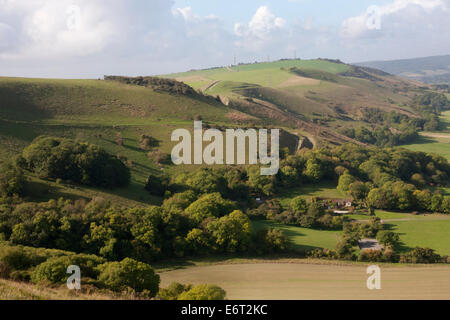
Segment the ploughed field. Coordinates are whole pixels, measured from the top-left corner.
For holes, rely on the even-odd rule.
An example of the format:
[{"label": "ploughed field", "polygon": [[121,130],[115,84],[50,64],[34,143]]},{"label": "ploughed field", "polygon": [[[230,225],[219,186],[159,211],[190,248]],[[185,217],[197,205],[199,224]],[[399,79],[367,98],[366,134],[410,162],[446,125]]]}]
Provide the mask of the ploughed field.
[{"label": "ploughed field", "polygon": [[381,265],[381,290],[367,290],[366,282],[369,276],[366,272],[367,265],[363,264],[347,265],[341,265],[331,262],[319,262],[315,264],[300,260],[291,262],[235,264],[199,266],[160,273],[163,288],[173,282],[200,284],[205,283],[214,283],[226,290],[228,300],[238,299],[287,300],[330,299],[334,300],[347,299],[353,300],[380,299],[450,299],[450,266],[443,265],[435,266],[425,265],[405,266]]}]

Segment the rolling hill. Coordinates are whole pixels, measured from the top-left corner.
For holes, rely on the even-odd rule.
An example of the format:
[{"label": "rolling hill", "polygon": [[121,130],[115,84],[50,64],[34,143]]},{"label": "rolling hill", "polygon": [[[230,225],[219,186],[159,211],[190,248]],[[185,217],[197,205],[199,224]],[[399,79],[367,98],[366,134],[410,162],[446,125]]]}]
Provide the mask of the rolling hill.
[{"label": "rolling hill", "polygon": [[357,63],[356,65],[361,66],[375,68],[379,69],[392,74],[419,81],[430,84],[450,83],[450,55],[444,55],[442,56],[437,56],[409,59],[386,61],[377,61]]},{"label": "rolling hill", "polygon": [[[98,145],[125,161],[132,171],[131,185],[127,188],[111,191],[56,183],[33,178],[35,198],[45,200],[57,197],[89,199],[96,196],[107,198],[119,203],[158,204],[161,199],[150,196],[143,188],[150,174],[164,172],[171,174],[189,169],[159,163],[138,146],[141,135],[150,135],[158,141],[157,151],[169,155],[174,145],[170,140],[171,132],[178,128],[192,129],[194,119],[202,119],[207,126],[219,128],[242,127],[276,127],[283,130],[281,145],[295,152],[297,148],[349,142],[365,145],[338,132],[343,128],[354,127],[364,124],[361,111],[365,108],[377,108],[386,112],[393,111],[413,117],[420,116],[407,105],[414,95],[425,90],[412,82],[392,76],[378,70],[348,65],[336,60],[317,59],[313,60],[284,60],[268,63],[261,63],[193,71],[157,77],[145,77],[131,78],[106,76],[104,80],[76,80],[0,78],[0,162],[8,161],[18,154],[38,136],[47,135],[77,139]],[[117,136],[124,142],[120,146],[117,142]]]},{"label": "rolling hill", "polygon": [[[183,171],[196,169],[196,166],[175,166],[157,161],[149,150],[141,148],[140,139],[144,134],[157,140],[155,151],[168,155],[174,146],[170,139],[172,131],[179,128],[193,129],[193,120],[203,120],[205,126],[213,128],[282,128],[281,147],[288,147],[293,153],[300,149],[342,144],[348,142],[366,145],[340,133],[342,128],[355,128],[362,125],[370,125],[364,117],[364,110],[378,110],[383,113],[394,112],[412,119],[423,116],[409,104],[415,96],[429,91],[428,87],[372,68],[348,65],[336,60],[290,60],[234,66],[152,77],[127,77],[105,76],[105,80],[76,80],[0,78],[0,164],[14,158],[37,137],[44,135],[70,138],[95,144],[121,159],[131,170],[131,182],[128,187],[111,190],[77,185],[69,181],[43,180],[27,172],[27,200],[32,203],[61,198],[75,200],[107,199],[116,205],[135,206],[160,205],[163,199],[149,194],[144,188],[150,174],[166,173],[174,177]],[[1,279],[0,284],[0,299],[117,299],[117,297],[97,292],[74,296],[59,288],[43,288]],[[325,240],[327,247],[333,246],[336,239],[336,232],[302,230],[289,228],[286,231],[292,239],[305,241],[304,234],[309,237],[307,245],[320,247]],[[316,184],[312,187],[320,189],[318,195],[337,191],[334,184],[326,187]],[[307,196],[317,190],[285,192],[286,198],[300,194]]]},{"label": "rolling hill", "polygon": [[274,62],[249,64],[204,70],[195,70],[184,73],[162,75],[161,77],[176,79],[189,85],[205,94],[217,97],[225,104],[235,109],[264,120],[271,119],[275,124],[287,126],[297,129],[299,133],[309,136],[313,140],[319,143],[323,142],[337,144],[348,141],[355,141],[338,133],[339,129],[361,125],[361,108],[377,108],[387,112],[393,111],[413,117],[419,116],[407,105],[412,97],[423,90],[418,84],[388,74],[382,71],[370,68],[348,65],[338,60],[317,59],[315,60],[282,60]]}]

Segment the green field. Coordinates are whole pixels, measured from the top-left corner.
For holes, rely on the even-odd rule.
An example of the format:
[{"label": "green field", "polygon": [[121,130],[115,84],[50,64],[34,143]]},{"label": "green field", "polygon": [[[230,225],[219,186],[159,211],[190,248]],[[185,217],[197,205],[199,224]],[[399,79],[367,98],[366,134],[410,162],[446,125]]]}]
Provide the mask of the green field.
[{"label": "green field", "polygon": [[404,250],[412,249],[417,246],[431,248],[441,255],[450,255],[450,238],[449,234],[450,226],[450,219],[445,220],[429,220],[407,221],[402,221],[388,222],[387,227],[393,231],[399,233],[401,241],[403,242]]},{"label": "green field", "polygon": [[[399,233],[403,244],[402,251],[407,251],[417,246],[432,248],[442,255],[450,255],[450,239],[449,235],[450,225],[450,217],[446,215],[440,215],[436,214],[430,215],[415,215],[404,213],[400,213],[377,210],[375,215],[383,220],[387,229]],[[291,240],[295,248],[308,250],[314,248],[323,248],[334,249],[339,237],[342,232],[338,231],[327,231],[310,229],[280,224],[270,221],[263,221],[257,220],[253,222],[255,230],[263,228],[274,228],[281,229]],[[357,220],[369,220],[371,216],[363,215],[346,215],[347,217]]]},{"label": "green field", "polygon": [[450,160],[450,111],[444,111],[440,119],[441,121],[442,131],[429,133],[428,132],[424,133],[428,136],[421,136],[412,144],[403,146],[413,151],[419,151],[429,153],[435,153],[440,155]]},{"label": "green field", "polygon": [[310,250],[316,248],[324,248],[333,249],[337,242],[341,233],[340,231],[324,231],[285,225],[275,223],[271,221],[254,221],[253,224],[256,231],[263,228],[276,228],[281,230],[289,237],[293,244],[296,249],[306,250]]},{"label": "green field", "polygon": [[428,153],[435,153],[440,155],[450,160],[450,139],[440,139],[420,136],[415,143],[403,146],[401,146],[413,151],[418,151]]},{"label": "green field", "polygon": [[306,200],[311,200],[312,197],[319,197],[335,199],[349,198],[344,193],[336,189],[336,182],[322,182],[315,184],[307,185],[281,191],[279,199],[283,207],[287,208],[294,197],[300,196]]}]

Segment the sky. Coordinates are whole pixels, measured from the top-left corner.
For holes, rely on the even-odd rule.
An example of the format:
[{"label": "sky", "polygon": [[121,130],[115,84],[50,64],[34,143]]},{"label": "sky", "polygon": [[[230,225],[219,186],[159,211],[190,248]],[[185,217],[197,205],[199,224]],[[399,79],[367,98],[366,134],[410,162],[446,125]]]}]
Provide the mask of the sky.
[{"label": "sky", "polygon": [[235,56],[238,62],[253,62],[295,57],[304,59],[321,58],[340,59],[347,63],[377,60],[388,60],[450,54],[450,0],[265,0],[67,0],[0,0],[0,76],[42,77],[49,78],[99,78],[105,75],[156,75],[232,64]]}]

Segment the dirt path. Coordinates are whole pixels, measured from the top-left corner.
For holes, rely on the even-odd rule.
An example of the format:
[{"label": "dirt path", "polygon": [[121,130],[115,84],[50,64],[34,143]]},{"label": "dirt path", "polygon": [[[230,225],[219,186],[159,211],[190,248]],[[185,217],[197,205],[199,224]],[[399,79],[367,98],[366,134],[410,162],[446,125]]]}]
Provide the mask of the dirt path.
[{"label": "dirt path", "polygon": [[214,88],[217,84],[221,82],[221,80],[216,80],[214,81],[205,87],[201,89],[203,92],[207,92],[206,91]]}]

